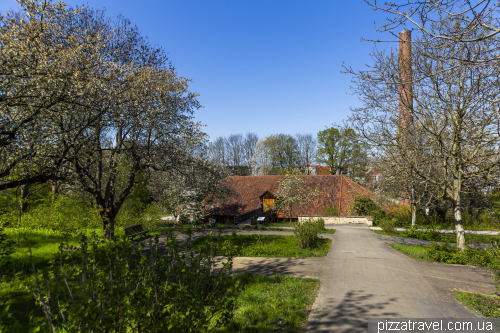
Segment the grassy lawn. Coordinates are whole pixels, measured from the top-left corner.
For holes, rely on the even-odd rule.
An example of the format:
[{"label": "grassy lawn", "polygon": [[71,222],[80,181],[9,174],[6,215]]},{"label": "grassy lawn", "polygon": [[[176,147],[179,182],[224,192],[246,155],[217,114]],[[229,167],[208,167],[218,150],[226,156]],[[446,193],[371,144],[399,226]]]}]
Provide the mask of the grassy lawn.
[{"label": "grassy lawn", "polygon": [[[405,231],[396,231],[393,233],[388,233],[382,230],[371,230],[377,234],[384,235],[393,236],[407,238],[417,239],[450,243],[456,243],[456,234],[433,233],[425,232],[419,232],[409,233]],[[467,243],[482,243],[489,244],[495,241],[500,242],[500,235],[488,235],[466,234],[465,237]]]},{"label": "grassy lawn", "polygon": [[[326,255],[332,243],[331,239],[321,238],[317,248],[307,249],[302,249],[297,244],[294,236],[268,235],[250,235],[234,234],[221,236],[221,241],[227,242],[228,247],[219,249],[215,255],[228,255],[235,252],[237,257],[321,257]],[[194,247],[203,246],[208,237],[202,237],[197,239],[193,243]]]},{"label": "grassy lawn", "polygon": [[244,284],[244,288],[237,300],[237,308],[234,319],[229,326],[217,331],[221,333],[244,332],[252,333],[263,332],[303,332],[303,326],[316,295],[319,285],[319,281],[314,279],[303,279],[286,276],[277,275],[269,277],[261,276],[247,275],[239,276]]},{"label": "grassy lawn", "polygon": [[[282,229],[282,227],[273,227],[274,223],[269,223],[271,224],[267,224],[264,226],[258,226],[254,225],[252,226],[248,226],[248,225],[241,228],[239,229],[252,230],[257,230],[276,231],[292,231],[294,230],[286,229]],[[335,233],[335,229],[329,229],[323,228],[321,232],[322,233],[334,234]]]},{"label": "grassy lawn", "polygon": [[483,315],[488,318],[500,318],[500,297],[471,293],[456,291],[454,291],[454,296],[466,306],[471,309],[475,310]]},{"label": "grassy lawn", "polygon": [[454,264],[478,266],[486,266],[495,260],[487,250],[473,250],[469,249],[462,251],[454,247],[435,244],[428,246],[416,246],[397,244],[393,244],[385,243],[388,245],[406,255],[412,258],[425,261],[449,264]]}]

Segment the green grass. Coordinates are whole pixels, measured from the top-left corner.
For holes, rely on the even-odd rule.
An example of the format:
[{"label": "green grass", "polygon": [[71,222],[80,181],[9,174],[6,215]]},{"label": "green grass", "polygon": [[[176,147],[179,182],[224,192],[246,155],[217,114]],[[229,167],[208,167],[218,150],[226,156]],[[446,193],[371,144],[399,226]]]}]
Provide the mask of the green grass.
[{"label": "green grass", "polygon": [[455,247],[449,246],[445,244],[441,245],[434,243],[429,246],[416,246],[397,244],[386,244],[406,255],[412,258],[425,261],[452,264],[479,266],[485,267],[493,263],[498,259],[494,255],[486,250],[479,250],[467,249],[462,251]]},{"label": "green grass", "polygon": [[486,295],[480,294],[470,293],[458,291],[454,291],[454,296],[466,306],[471,309],[475,310],[480,313],[484,316],[488,318],[500,318],[500,297]]},{"label": "green grass", "polygon": [[273,222],[269,223],[266,223],[266,226],[273,227],[295,227],[293,226],[297,223],[295,222]]},{"label": "green grass", "polygon": [[303,279],[286,276],[276,275],[269,277],[246,274],[239,277],[244,285],[244,288],[237,300],[237,309],[233,321],[226,328],[216,331],[220,333],[239,332],[249,333],[286,332],[303,332],[303,327],[319,286],[319,281],[312,279]]},{"label": "green grass", "polygon": [[[247,226],[242,227],[239,229],[248,230],[256,230],[275,231],[294,231],[290,229],[284,229],[281,227],[269,227],[274,224],[267,224],[264,226],[255,226],[257,225]],[[334,234],[335,233],[335,229],[329,229],[323,228],[321,232],[322,233]]]},{"label": "green grass", "polygon": [[427,249],[423,246],[411,246],[399,244],[392,244],[386,243],[386,244],[404,254],[412,258],[417,259],[424,259],[427,253]]},{"label": "green grass", "polygon": [[[407,238],[417,239],[450,243],[456,243],[456,234],[435,233],[421,232],[408,233],[407,231],[396,231],[393,233],[389,233],[382,230],[371,230],[377,234],[384,235],[393,236]],[[474,243],[489,244],[494,241],[500,242],[500,235],[488,235],[466,234],[465,237],[467,243]]]},{"label": "green grass", "polygon": [[[268,235],[243,235],[234,234],[232,235],[225,235],[221,236],[221,241],[226,243],[227,247],[222,247],[217,250],[216,255],[228,255],[232,253],[239,257],[321,257],[326,255],[332,243],[331,239],[321,238],[317,247],[309,249],[303,249],[298,246],[294,236]],[[195,240],[192,244],[196,247],[201,246],[207,241],[208,237],[202,237]]]}]

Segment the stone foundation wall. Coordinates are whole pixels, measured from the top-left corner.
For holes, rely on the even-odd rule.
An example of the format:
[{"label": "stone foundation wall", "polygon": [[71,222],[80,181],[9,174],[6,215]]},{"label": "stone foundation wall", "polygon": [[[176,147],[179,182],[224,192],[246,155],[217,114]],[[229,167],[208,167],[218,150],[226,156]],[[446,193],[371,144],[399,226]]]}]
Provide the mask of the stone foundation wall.
[{"label": "stone foundation wall", "polygon": [[317,220],[315,219],[323,218],[326,225],[337,224],[365,224],[370,227],[373,226],[373,220],[371,216],[348,216],[342,217],[322,216],[299,216],[298,218],[299,222],[310,219]]}]

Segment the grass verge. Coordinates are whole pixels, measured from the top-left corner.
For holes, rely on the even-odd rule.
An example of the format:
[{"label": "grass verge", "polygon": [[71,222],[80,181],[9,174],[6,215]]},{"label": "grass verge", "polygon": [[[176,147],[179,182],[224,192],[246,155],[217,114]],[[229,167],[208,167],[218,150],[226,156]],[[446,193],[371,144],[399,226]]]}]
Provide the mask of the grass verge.
[{"label": "grass verge", "polygon": [[311,306],[315,298],[319,285],[319,281],[314,279],[304,279],[287,276],[276,275],[269,277],[246,274],[239,277],[244,285],[244,288],[237,300],[237,309],[233,321],[226,328],[216,331],[220,333],[239,332],[251,333],[278,332],[302,332],[304,324],[306,320]]},{"label": "grass verge", "polygon": [[[332,239],[320,238],[319,242],[315,248],[303,249],[299,247],[294,236],[268,235],[241,235],[235,234],[220,236],[220,241],[225,242],[226,246],[219,249],[216,254],[223,256],[235,253],[237,257],[321,257],[326,255],[332,243]],[[197,239],[193,243],[194,247],[202,246],[209,237],[202,237]]]},{"label": "grass verge", "polygon": [[442,245],[434,243],[429,246],[416,246],[397,244],[393,244],[385,243],[388,245],[406,255],[412,258],[425,261],[452,264],[479,266],[485,267],[494,262],[498,259],[491,256],[495,255],[486,250],[468,249],[462,251],[455,247],[450,246],[446,244],[442,244]]},{"label": "grass verge", "polygon": [[454,295],[456,299],[463,303],[467,307],[476,311],[480,313],[484,316],[488,318],[500,318],[500,297],[486,295],[480,294],[470,293],[458,291],[453,291]]},{"label": "grass verge", "polygon": [[[382,230],[371,230],[374,232],[381,235],[385,235],[399,237],[414,239],[418,239],[422,240],[443,242],[448,243],[456,243],[456,234],[449,234],[434,232],[424,232],[426,231],[418,232],[396,231],[393,233],[389,233]],[[465,237],[467,243],[472,243],[489,244],[495,241],[500,242],[500,236],[496,235],[466,234]]]}]

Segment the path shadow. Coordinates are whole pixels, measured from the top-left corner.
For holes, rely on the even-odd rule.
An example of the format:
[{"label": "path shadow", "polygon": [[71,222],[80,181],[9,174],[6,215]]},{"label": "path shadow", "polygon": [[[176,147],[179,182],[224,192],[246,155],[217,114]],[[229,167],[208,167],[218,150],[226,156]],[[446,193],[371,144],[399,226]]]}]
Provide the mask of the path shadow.
[{"label": "path shadow", "polygon": [[375,299],[376,295],[364,293],[364,290],[353,290],[346,293],[342,300],[339,302],[335,299],[329,298],[324,301],[326,303],[321,307],[325,310],[313,310],[311,317],[312,320],[308,322],[307,332],[344,332],[348,333],[357,332],[368,332],[368,326],[367,318],[378,317],[401,317],[399,313],[387,311],[383,310],[391,303],[397,301],[397,298],[390,298],[382,302]]}]

